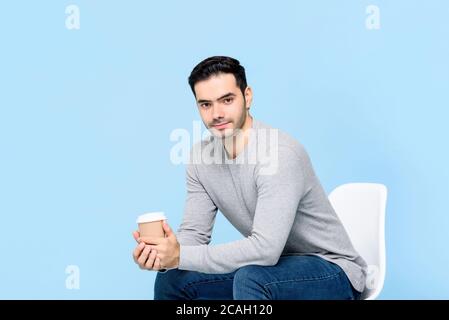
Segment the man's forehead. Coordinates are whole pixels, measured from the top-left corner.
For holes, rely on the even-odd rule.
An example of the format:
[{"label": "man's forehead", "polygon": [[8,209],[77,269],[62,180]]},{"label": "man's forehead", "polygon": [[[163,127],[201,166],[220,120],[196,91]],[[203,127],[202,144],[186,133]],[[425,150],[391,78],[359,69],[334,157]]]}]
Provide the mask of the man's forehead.
[{"label": "man's forehead", "polygon": [[238,94],[239,88],[237,85],[236,80],[233,74],[218,74],[211,77],[205,80],[200,81],[195,84],[195,89],[197,100],[215,100],[229,93]]}]

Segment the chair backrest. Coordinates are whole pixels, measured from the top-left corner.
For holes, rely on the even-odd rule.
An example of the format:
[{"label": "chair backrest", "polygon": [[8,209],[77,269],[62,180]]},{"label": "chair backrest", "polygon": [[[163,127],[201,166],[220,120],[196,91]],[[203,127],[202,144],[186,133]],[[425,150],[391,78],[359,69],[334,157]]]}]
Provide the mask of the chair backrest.
[{"label": "chair backrest", "polygon": [[345,228],[351,240],[354,247],[357,251],[365,260],[368,265],[366,286],[361,299],[375,299],[382,290],[385,278],[386,262],[385,239],[385,215],[387,196],[387,189],[385,185],[372,183],[349,183],[336,187],[329,195],[329,199],[333,207]]}]

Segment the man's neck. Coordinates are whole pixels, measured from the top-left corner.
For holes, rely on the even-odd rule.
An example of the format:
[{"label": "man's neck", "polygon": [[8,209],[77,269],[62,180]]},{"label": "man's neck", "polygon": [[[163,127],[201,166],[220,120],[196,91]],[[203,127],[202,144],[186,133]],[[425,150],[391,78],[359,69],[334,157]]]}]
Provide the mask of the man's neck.
[{"label": "man's neck", "polygon": [[249,139],[250,130],[252,127],[253,119],[248,113],[244,126],[234,135],[223,140],[226,151],[229,159],[235,159],[244,149],[248,143]]}]

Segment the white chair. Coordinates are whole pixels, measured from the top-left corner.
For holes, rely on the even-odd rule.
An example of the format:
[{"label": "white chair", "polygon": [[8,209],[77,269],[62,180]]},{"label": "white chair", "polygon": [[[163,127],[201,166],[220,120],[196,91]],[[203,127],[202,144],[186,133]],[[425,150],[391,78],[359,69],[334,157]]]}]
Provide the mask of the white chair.
[{"label": "white chair", "polygon": [[376,298],[382,290],[385,278],[386,264],[385,233],[385,215],[387,196],[387,189],[385,185],[372,183],[349,183],[336,187],[329,195],[329,199],[333,207],[344,226],[352,242],[354,247],[365,260],[368,265],[366,285],[361,297],[362,299],[371,300]]}]

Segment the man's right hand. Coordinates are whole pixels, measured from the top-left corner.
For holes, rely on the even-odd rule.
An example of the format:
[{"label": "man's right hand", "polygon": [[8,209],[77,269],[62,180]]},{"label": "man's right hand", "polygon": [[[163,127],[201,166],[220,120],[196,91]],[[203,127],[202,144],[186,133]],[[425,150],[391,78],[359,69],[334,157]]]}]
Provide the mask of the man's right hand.
[{"label": "man's right hand", "polygon": [[138,244],[136,248],[134,249],[133,253],[133,257],[136,264],[138,264],[141,269],[151,270],[154,271],[158,271],[162,269],[160,263],[160,259],[156,257],[157,251],[153,249],[151,251],[151,246],[147,245],[143,242],[139,243],[138,239],[140,235],[138,231],[134,231],[133,236]]}]

